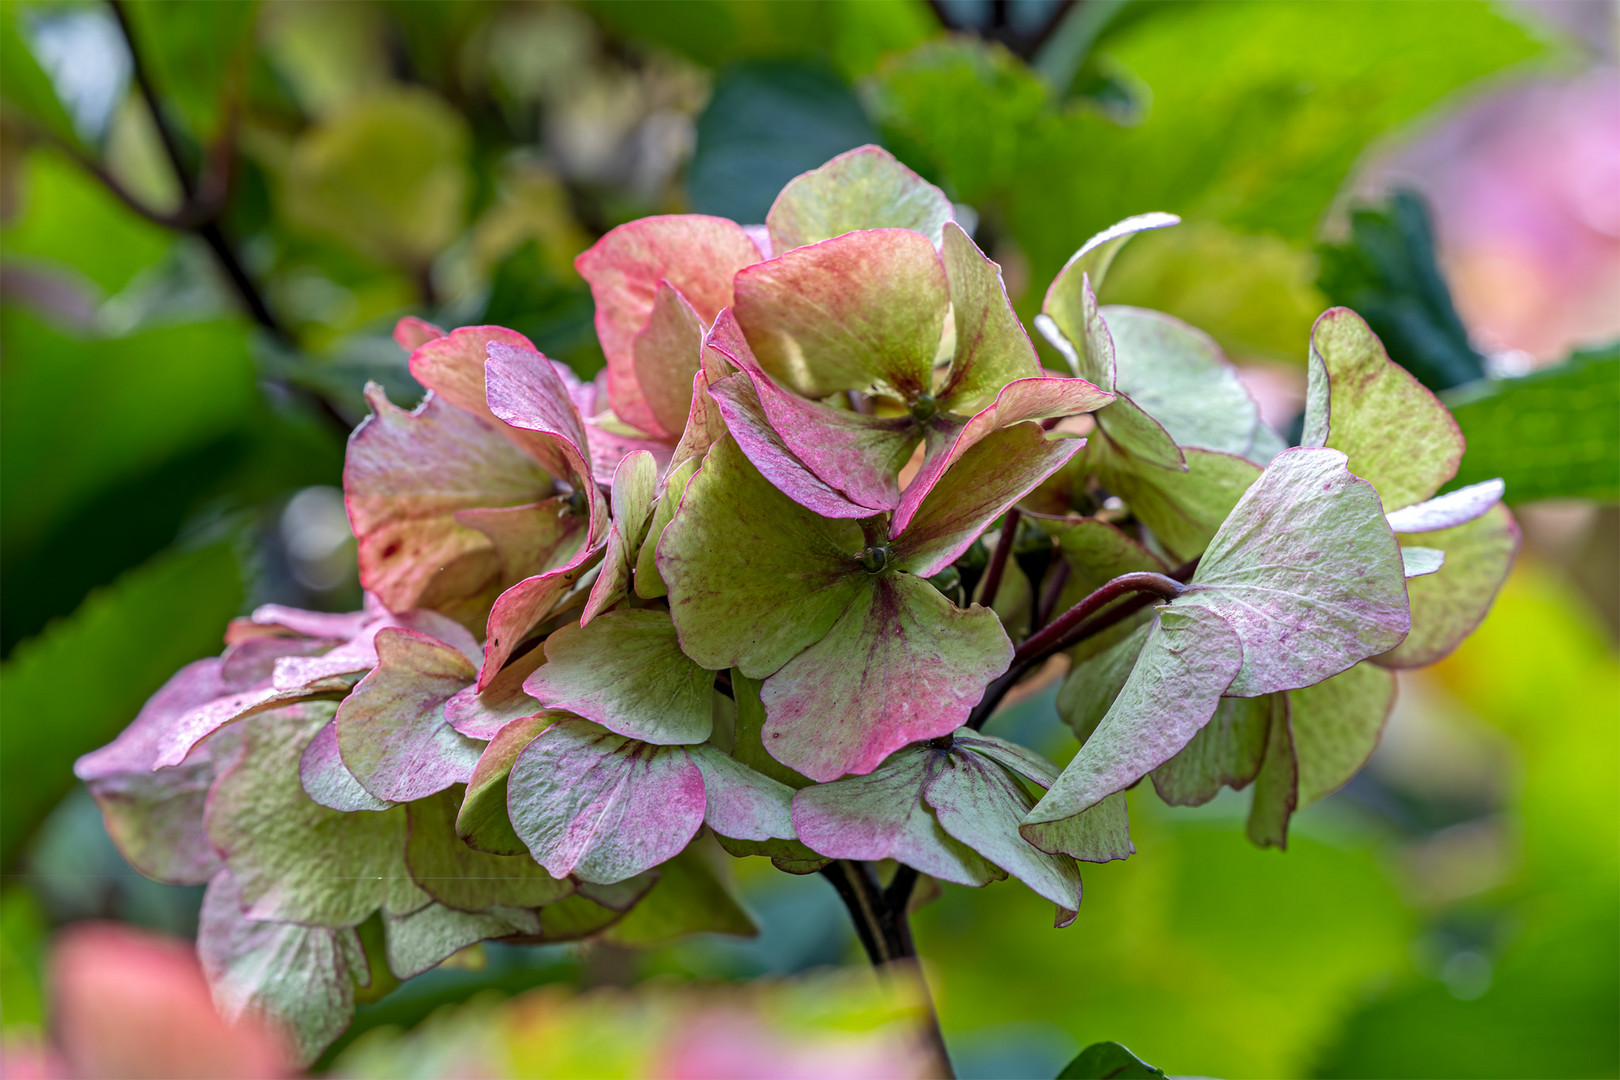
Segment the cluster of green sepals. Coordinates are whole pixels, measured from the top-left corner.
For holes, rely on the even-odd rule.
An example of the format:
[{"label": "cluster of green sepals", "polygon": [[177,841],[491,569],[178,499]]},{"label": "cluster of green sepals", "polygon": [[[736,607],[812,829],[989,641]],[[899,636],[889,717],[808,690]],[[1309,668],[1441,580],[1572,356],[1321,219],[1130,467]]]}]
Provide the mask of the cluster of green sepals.
[{"label": "cluster of green sepals", "polygon": [[[1079,864],[1131,855],[1125,792],[1146,777],[1167,803],[1202,804],[1224,786],[1253,789],[1250,837],[1281,847],[1292,812],[1343,784],[1369,757],[1394,697],[1393,670],[1440,659],[1477,625],[1509,568],[1518,534],[1492,482],[1435,497],[1457,470],[1463,441],[1442,404],[1386,356],[1366,324],[1343,308],[1322,315],[1309,342],[1310,389],[1301,447],[1285,448],[1211,338],[1166,315],[1096,301],[1116,252],[1136,232],[1176,224],[1164,213],[1129,219],[1086,243],[1050,287],[1035,323],[1068,368],[1046,371],[991,262],[956,223],[950,201],[881,150],[863,147],[789,183],[761,228],[693,215],[646,219],[616,229],[580,258],[608,368],[584,384],[509,329],[402,322],[396,334],[429,397],[408,413],[369,389],[374,414],[352,436],[344,480],[368,607],[342,616],[267,607],[231,625],[224,655],[182,669],[118,740],[79,764],[129,861],[156,879],[208,885],[198,946],[222,1007],[276,1017],[311,1057],[341,1032],[378,955],[403,980],[482,940],[658,942],[694,930],[751,931],[716,855],[765,856],[791,874],[822,870],[874,886],[873,866],[897,865],[888,903],[922,876],[973,887],[1016,876],[1072,922],[1082,897]],[[982,728],[1014,684],[1067,664],[1057,708],[1082,745],[1067,769]],[[382,944],[367,952],[358,928],[381,923]]]}]

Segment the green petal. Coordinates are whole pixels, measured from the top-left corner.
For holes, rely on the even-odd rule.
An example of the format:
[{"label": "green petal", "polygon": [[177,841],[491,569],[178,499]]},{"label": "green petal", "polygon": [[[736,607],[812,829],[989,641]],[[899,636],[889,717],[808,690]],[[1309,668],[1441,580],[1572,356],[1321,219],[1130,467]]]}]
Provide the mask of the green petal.
[{"label": "green petal", "polygon": [[1256,698],[1223,698],[1210,722],[1174,757],[1152,772],[1153,784],[1160,797],[1170,805],[1202,805],[1214,797],[1222,786],[1241,789],[1253,781],[1261,768],[1274,711],[1285,707],[1281,695],[1264,695]]},{"label": "green petal", "polygon": [[[1101,309],[1113,342],[1117,367],[1117,392],[1123,394],[1158,422],[1178,446],[1228,452],[1263,463],[1283,447],[1261,420],[1258,407],[1215,341],[1208,335],[1174,317],[1148,309],[1110,305]],[[1104,414],[1098,417],[1106,426],[1109,418]]]},{"label": "green petal", "polygon": [[1026,516],[1053,538],[1070,567],[1070,580],[1058,609],[1066,608],[1065,600],[1072,604],[1116,577],[1126,573],[1148,571],[1164,573],[1170,569],[1159,557],[1113,524],[1096,518],[1057,518],[1026,512]]},{"label": "green petal", "polygon": [[409,836],[405,857],[413,880],[440,904],[472,913],[496,906],[531,908],[554,902],[575,891],[572,881],[554,878],[525,854],[510,856],[490,854],[473,849],[457,835],[456,822],[461,799],[455,791],[446,791],[408,806]]},{"label": "green petal", "polygon": [[601,569],[581,615],[581,623],[588,624],[602,611],[628,596],[632,571],[652,516],[652,506],[657,488],[658,467],[648,451],[637,451],[623,457],[615,472],[612,485],[611,505],[613,518]]},{"label": "green petal", "polygon": [[1297,764],[1298,805],[1302,807],[1336,790],[1360,770],[1375,749],[1385,721],[1394,702],[1396,686],[1393,674],[1377,665],[1364,663],[1313,686],[1287,692],[1291,728]]},{"label": "green petal", "polygon": [[1086,742],[1106,715],[1128,680],[1153,626],[1152,619],[1145,619],[1139,626],[1104,649],[1076,662],[1060,688],[1056,700],[1058,714],[1082,743]]},{"label": "green petal", "polygon": [[644,599],[654,599],[667,595],[667,587],[658,571],[656,564],[657,546],[665,528],[673,518],[689,481],[701,464],[701,457],[692,457],[674,467],[667,475],[653,510],[652,518],[636,559],[634,571],[634,586],[636,595]]},{"label": "green petal", "polygon": [[1094,440],[1098,453],[1090,459],[1104,487],[1123,498],[1135,516],[1146,525],[1173,560],[1187,561],[1203,552],[1244,493],[1262,473],[1260,467],[1236,455],[1197,449],[1184,450],[1185,471],[1137,463],[1112,455],[1103,440]]},{"label": "green petal", "polygon": [[[1249,839],[1258,846],[1273,846],[1286,849],[1287,829],[1292,815],[1299,805],[1298,765],[1288,704],[1285,699],[1272,713],[1264,758],[1256,779],[1246,830]],[[1275,695],[1285,698],[1289,695]]]},{"label": "green petal", "polygon": [[316,704],[284,708],[244,724],[244,757],[219,780],[208,808],[209,838],[222,853],[241,894],[247,917],[334,927],[354,927],[384,904],[395,910],[412,910],[427,899],[410,879],[404,861],[406,822],[403,806],[380,812],[342,813],[317,804],[306,795],[299,780],[299,761],[307,744],[332,716],[332,707]]},{"label": "green petal", "polygon": [[[1153,212],[1127,218],[1089,238],[1070,258],[1049,286],[1042,303],[1042,310],[1071,341],[1080,342],[1084,336],[1086,293],[1100,291],[1112,262],[1122,247],[1137,233],[1176,225],[1180,219],[1172,214]],[[1114,388],[1111,383],[1096,383],[1106,389]]]},{"label": "green petal", "polygon": [[746,458],[728,436],[717,442],[688,486],[680,507],[658,543],[657,566],[669,589],[670,608],[683,651],[707,669],[737,667],[753,678],[771,674],[811,643],[821,639],[866,586],[867,576],[856,557],[865,545],[859,527],[851,521],[823,519],[780,493]]},{"label": "green petal", "polygon": [[1040,376],[1039,358],[1007,295],[1000,268],[986,257],[960,227],[951,221],[944,226],[942,252],[951,299],[956,348],[948,376],[938,395],[941,407],[968,416],[989,404],[1009,381]]},{"label": "green petal", "polygon": [[1361,317],[1345,307],[1324,312],[1313,328],[1309,360],[1309,385],[1302,445],[1329,446],[1347,453],[1351,472],[1374,484],[1388,509],[1402,508],[1429,498],[1455,475],[1464,450],[1464,439],[1454,419],[1437,397],[1403,369],[1389,360],[1382,344]]},{"label": "green petal", "polygon": [[714,676],[682,653],[669,613],[656,609],[610,611],[587,626],[570,625],[553,632],[544,643],[546,661],[524,684],[525,690],[544,705],[568,710],[624,736],[662,745],[699,743],[707,740],[712,729],[711,699]]},{"label": "green petal", "polygon": [[1520,544],[1520,532],[1511,512],[1499,504],[1475,520],[1446,530],[1398,535],[1404,551],[1409,543],[1445,551],[1445,564],[1434,574],[1406,581],[1412,616],[1412,630],[1403,642],[1375,659],[1377,663],[1394,668],[1414,668],[1433,663],[1450,654],[1482,621],[1511,568]]},{"label": "green petal", "polygon": [[932,390],[932,366],[942,340],[949,297],[943,264],[929,239],[903,228],[848,233],[740,270],[736,277],[733,313],[760,364],[778,384],[817,400],[845,390],[876,391],[907,400]]},{"label": "green petal", "polygon": [[558,711],[544,711],[535,716],[511,722],[502,728],[487,745],[467,785],[456,823],[457,834],[471,847],[495,855],[527,855],[527,848],[512,827],[508,815],[508,779],[513,764],[519,753],[545,728],[558,720],[571,718],[571,714]]},{"label": "green petal", "polygon": [[404,916],[389,915],[385,920],[387,962],[391,972],[400,980],[412,978],[434,967],[461,949],[488,938],[498,938],[516,934],[537,935],[541,931],[540,919],[534,911],[504,906],[481,912],[467,912],[436,904],[430,904]]},{"label": "green petal", "polygon": [[907,228],[925,234],[935,245],[941,242],[941,228],[954,217],[951,203],[938,188],[928,183],[879,146],[865,146],[847,152],[789,182],[778,195],[765,220],[776,255],[855,230],[882,228]]},{"label": "green petal", "polygon": [[660,866],[656,884],[636,906],[604,932],[601,940],[623,946],[650,948],[664,945],[694,933],[718,933],[741,937],[757,937],[759,930],[753,919],[695,845]]},{"label": "green petal", "polygon": [[1214,714],[1221,695],[1243,663],[1243,651],[1237,634],[1217,615],[1195,607],[1160,607],[1135,664],[1109,710],[1056,783],[1026,819],[1024,836],[1041,848],[1053,851],[1063,838],[1055,824],[1081,814],[1110,795],[1123,790],[1179,752]]}]

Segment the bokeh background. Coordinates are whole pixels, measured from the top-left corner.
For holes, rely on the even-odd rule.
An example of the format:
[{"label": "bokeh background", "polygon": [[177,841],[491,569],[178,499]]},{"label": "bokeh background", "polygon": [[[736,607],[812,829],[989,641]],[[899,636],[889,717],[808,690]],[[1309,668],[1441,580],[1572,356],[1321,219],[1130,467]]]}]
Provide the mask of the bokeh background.
[{"label": "bokeh background", "polygon": [[[698,210],[756,223],[785,179],[855,145],[878,141],[951,194],[1028,319],[1050,277],[1089,234],[1132,212],[1173,210],[1186,222],[1127,248],[1102,298],[1175,312],[1219,338],[1285,435],[1302,407],[1307,329],[1330,302],[1358,307],[1399,360],[1457,406],[1471,444],[1464,479],[1503,475],[1527,538],[1519,566],[1477,636],[1435,669],[1402,676],[1399,703],[1372,766],[1345,789],[1298,816],[1287,854],[1248,847],[1235,795],[1189,813],[1133,793],[1134,859],[1089,870],[1079,921],[1055,933],[1047,906],[1013,885],[946,891],[918,914],[918,936],[953,1057],[964,1077],[1051,1077],[1086,1043],[1115,1038],[1171,1073],[1216,1076],[1613,1076],[1620,1072],[1620,528],[1620,91],[1614,3],[865,0],[606,2],[26,2],[0,1],[0,806],[0,1015],[13,1066],[91,1038],[55,1012],[71,1005],[51,943],[69,924],[108,919],[182,937],[194,930],[200,891],[156,886],[125,866],[70,769],[75,756],[110,739],[178,665],[218,651],[224,621],[265,601],[344,610],[360,600],[339,484],[344,439],[371,378],[404,405],[420,396],[387,332],[399,315],[512,326],[587,377],[602,365],[574,256],[615,224],[647,214]],[[633,987],[679,1002],[678,987],[808,972],[860,960],[831,888],[743,861],[733,869],[761,936],[687,939],[657,949],[496,947],[396,988],[378,984],[322,1067],[375,1075],[428,1074],[479,1039],[549,1047],[557,1074],[642,1068],[609,1054],[652,1036],[607,1005],[556,1005],[574,1041],[530,1035],[495,1000],[542,984]],[[825,1049],[817,1070],[860,1071],[824,1032],[876,1026],[899,1006],[826,975],[773,990],[777,1021],[714,1027],[715,1044],[802,1038]],[[1072,752],[1047,689],[992,722],[1063,759]],[[477,1015],[441,1011],[471,997]]]}]

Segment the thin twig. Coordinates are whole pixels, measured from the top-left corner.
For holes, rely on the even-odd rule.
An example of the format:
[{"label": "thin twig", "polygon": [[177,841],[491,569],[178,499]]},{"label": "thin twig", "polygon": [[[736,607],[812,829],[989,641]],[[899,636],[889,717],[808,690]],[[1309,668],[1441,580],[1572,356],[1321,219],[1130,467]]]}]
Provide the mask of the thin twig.
[{"label": "thin twig", "polygon": [[980,603],[986,607],[993,607],[1014,542],[1021,514],[1017,507],[1011,507],[1006,513],[998,540],[985,572],[980,591]]}]

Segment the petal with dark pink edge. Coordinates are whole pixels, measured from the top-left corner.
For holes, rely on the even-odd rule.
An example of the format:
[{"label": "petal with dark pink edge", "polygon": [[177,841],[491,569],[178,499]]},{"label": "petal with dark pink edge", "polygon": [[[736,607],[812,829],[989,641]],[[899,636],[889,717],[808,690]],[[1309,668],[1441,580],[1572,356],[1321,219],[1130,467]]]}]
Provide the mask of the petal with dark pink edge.
[{"label": "petal with dark pink edge", "polygon": [[703,772],[706,794],[705,823],[719,835],[739,840],[758,841],[794,839],[791,810],[793,789],[742,764],[712,745],[706,743],[688,747],[688,753]]},{"label": "petal with dark pink edge", "polygon": [[1036,801],[1002,766],[977,754],[954,749],[941,755],[923,789],[923,800],[933,811],[941,829],[1061,908],[1074,911],[1080,905],[1082,886],[1079,869],[1072,856],[1041,851],[1022,838],[1017,827]]},{"label": "petal with dark pink edge", "polygon": [[507,802],[509,774],[518,754],[542,731],[552,723],[573,717],[569,713],[553,710],[543,710],[536,715],[513,721],[501,729],[487,745],[467,785],[456,821],[457,833],[465,843],[477,850],[500,855],[527,855],[527,849],[513,829],[508,816]]},{"label": "petal with dark pink edge", "polygon": [[742,227],[727,219],[700,215],[672,215],[644,218],[613,229],[575,260],[576,268],[589,285],[595,304],[595,327],[607,361],[609,402],[617,415],[630,424],[654,431],[652,412],[638,382],[635,368],[634,341],[652,316],[659,284],[666,282],[679,292],[706,326],[732,301],[732,278],[737,271],[760,260],[760,252]]},{"label": "petal with dark pink edge", "polygon": [[962,554],[991,522],[1070,459],[1084,443],[1076,438],[1049,438],[1038,424],[1025,422],[995,432],[974,444],[932,490],[892,543],[893,557],[901,568],[924,578],[940,572]]},{"label": "petal with dark pink edge", "polygon": [[503,425],[527,434],[523,446],[556,477],[578,488],[593,488],[584,422],[570,397],[569,390],[550,362],[533,350],[494,342],[489,345],[485,371],[489,410]]},{"label": "petal with dark pink edge", "polygon": [[711,671],[736,666],[752,678],[770,674],[828,631],[867,585],[858,557],[865,543],[854,522],[824,518],[781,493],[748,460],[731,437],[718,441],[686,488],[679,509],[659,540],[656,560],[659,573],[668,586],[671,612],[684,653]]},{"label": "petal with dark pink edge", "polygon": [[553,632],[544,643],[546,662],[524,682],[525,691],[546,706],[565,709],[627,737],[661,745],[705,742],[712,730],[713,675],[682,654],[669,613],[654,608],[610,611],[587,625],[570,625]]},{"label": "petal with dark pink edge", "polygon": [[610,884],[623,881],[659,864],[681,852],[702,824],[705,805],[703,774],[683,748],[657,746],[623,738],[581,719],[556,722],[533,740],[518,757],[509,777],[508,804],[511,822],[536,860],[555,877],[573,875],[584,881]]},{"label": "petal with dark pink edge", "polygon": [[846,390],[882,392],[906,400],[931,391],[933,362],[940,347],[949,298],[943,265],[933,245],[921,234],[898,228],[851,233],[795,250],[737,273],[734,314],[762,367],[779,383],[807,397],[821,398]]},{"label": "petal with dark pink edge", "polygon": [[[1086,291],[1100,291],[1113,260],[1125,243],[1138,233],[1179,224],[1180,219],[1172,213],[1152,212],[1127,218],[1091,237],[1070,258],[1049,286],[1042,302],[1042,313],[1052,320],[1069,340],[1078,344],[1085,338]],[[1112,384],[1098,383],[1111,390]]]},{"label": "petal with dark pink edge", "polygon": [[528,352],[535,352],[534,346],[526,336],[503,327],[483,325],[458,328],[445,335],[424,343],[413,351],[409,359],[411,375],[423,386],[456,407],[483,420],[530,453],[532,438],[525,432],[513,430],[498,422],[491,412],[487,400],[485,368],[490,344],[497,343]]},{"label": "petal with dark pink edge", "polygon": [[1434,663],[1450,654],[1481,623],[1511,569],[1520,545],[1520,529],[1507,507],[1497,504],[1475,519],[1464,524],[1431,532],[1402,533],[1398,538],[1406,552],[1414,544],[1444,551],[1445,562],[1435,574],[1406,581],[1411,614],[1411,631],[1397,647],[1374,658],[1376,663],[1390,668],[1412,668]]},{"label": "petal with dark pink edge", "polygon": [[1211,718],[1224,691],[1243,663],[1243,648],[1237,635],[1220,616],[1201,609],[1162,608],[1132,671],[1106,715],[1046,795],[1027,816],[1021,830],[1025,838],[1043,850],[1073,853],[1075,834],[1065,823],[1133,784],[1180,751]]},{"label": "petal with dark pink edge", "polygon": [[[653,423],[644,430],[673,439],[682,431],[690,408],[689,392],[693,377],[699,370],[705,325],[684,297],[665,280],[659,283],[648,324],[635,336],[632,349],[636,379]],[[620,417],[641,427],[640,423],[629,417]]]},{"label": "petal with dark pink edge", "polygon": [[764,681],[761,696],[768,716],[762,733],[765,749],[780,762],[813,779],[825,782],[849,773],[868,773],[901,745],[950,733],[964,721],[990,681],[1007,670],[1013,648],[995,613],[983,607],[957,608],[922,578],[892,571],[871,577],[826,634]]},{"label": "petal with dark pink edge", "polygon": [[[748,456],[768,475],[785,472],[783,490],[791,494],[801,489],[818,487],[795,474],[807,470],[820,482],[863,509],[859,517],[893,508],[900,498],[897,476],[920,436],[919,424],[909,416],[876,417],[826,405],[782,390],[760,366],[746,341],[730,331],[725,315],[710,340],[751,382],[754,396],[739,395],[738,376],[718,381],[716,392],[727,420],[738,413],[738,423],[727,425]],[[765,416],[762,424],[754,410],[753,400]]]},{"label": "petal with dark pink edge", "polygon": [[351,435],[344,468],[344,487],[349,518],[357,540],[360,582],[391,610],[405,610],[433,600],[476,593],[499,571],[488,537],[455,521],[457,510],[531,503],[553,494],[552,479],[531,459],[489,425],[430,394],[413,413],[394,407],[373,383],[365,391],[373,412]]},{"label": "petal with dark pink edge", "polygon": [[394,911],[413,910],[429,900],[410,880],[404,862],[406,820],[403,806],[376,813],[344,813],[317,804],[302,790],[299,763],[306,746],[334,714],[330,704],[290,706],[243,726],[244,753],[217,783],[208,804],[206,828],[240,889],[247,916],[334,927],[357,926],[381,906]]},{"label": "petal with dark pink edge", "polygon": [[1309,382],[1302,446],[1332,447],[1348,454],[1350,471],[1374,485],[1387,507],[1401,508],[1426,500],[1456,473],[1466,442],[1450,412],[1430,390],[1389,359],[1381,342],[1358,314],[1346,308],[1333,308],[1319,317],[1312,331],[1309,359]]},{"label": "petal with dark pink edge", "polygon": [[572,880],[554,878],[525,855],[503,856],[477,851],[462,841],[455,830],[460,800],[453,791],[447,791],[411,804],[407,809],[409,831],[405,858],[413,880],[440,904],[472,913],[496,906],[531,908],[554,902],[575,892]]},{"label": "petal with dark pink edge", "polygon": [[143,874],[171,884],[195,885],[207,882],[221,865],[202,825],[205,801],[218,769],[230,762],[215,762],[211,753],[201,753],[180,767],[153,771],[159,739],[173,721],[193,708],[228,691],[220,676],[221,660],[212,658],[187,664],[147,701],[134,721],[111,743],[78,758],[73,773],[85,782],[104,817],[107,830],[124,857]]},{"label": "petal with dark pink edge", "polygon": [[808,848],[829,858],[871,861],[892,858],[940,880],[980,887],[1005,875],[995,866],[944,830],[922,800],[922,791],[941,754],[928,748],[912,748],[898,754],[868,774],[801,789],[793,798],[792,820],[795,832]]},{"label": "petal with dark pink edge", "polygon": [[392,336],[396,343],[409,354],[427,342],[445,336],[445,331],[436,325],[414,316],[405,316],[397,321]]},{"label": "petal with dark pink edge", "polygon": [[249,1019],[267,1024],[284,1034],[298,1064],[309,1066],[352,1022],[355,984],[369,985],[369,970],[363,945],[354,929],[335,929],[253,919],[245,911],[244,899],[229,870],[216,874],[204,894],[198,923],[197,954],[219,1015],[230,1024]]},{"label": "petal with dark pink edge", "polygon": [[1344,453],[1330,449],[1297,448],[1280,453],[1242,497],[1207,548],[1186,591],[1173,602],[1175,607],[1199,606],[1223,617],[1243,642],[1243,666],[1228,690],[1234,696],[1247,696],[1311,685],[1401,643],[1411,626],[1400,550],[1372,485],[1348,472]]},{"label": "petal with dark pink edge", "polygon": [[986,257],[959,226],[950,221],[944,225],[942,253],[949,287],[956,341],[955,353],[945,382],[937,395],[942,409],[965,414],[984,408],[1011,381],[1040,376],[1041,370],[1038,356],[1006,293],[999,266]]},{"label": "petal with dark pink edge", "polygon": [[941,242],[941,228],[955,216],[951,203],[940,189],[922,179],[880,146],[867,145],[846,152],[790,181],[778,195],[767,215],[766,227],[776,254],[854,231],[882,228],[905,228],[924,234],[934,245]]},{"label": "petal with dark pink edge", "polygon": [[605,544],[583,552],[571,566],[527,578],[503,592],[495,601],[488,621],[483,663],[476,683],[480,690],[489,687],[509,658],[524,641],[529,633],[557,608],[585,575],[597,566],[603,555]]},{"label": "petal with dark pink edge", "polygon": [[907,488],[896,510],[893,529],[896,535],[905,531],[925,498],[950,468],[977,443],[994,433],[1025,421],[1046,419],[1092,412],[1112,402],[1115,397],[1082,379],[1039,377],[1010,382],[999,391],[991,404],[970,418],[952,438],[947,449],[932,454]]},{"label": "petal with dark pink edge", "polygon": [[389,628],[377,635],[378,665],[358,683],[336,712],[337,739],[344,764],[369,793],[389,802],[411,802],[468,780],[482,747],[451,727],[445,715],[445,702],[473,681],[478,669],[464,654],[429,637],[405,629]]},{"label": "petal with dark pink edge", "polygon": [[601,570],[591,590],[581,615],[581,623],[588,624],[603,611],[626,598],[632,583],[632,572],[652,515],[652,505],[657,487],[657,466],[649,453],[636,453],[626,457],[614,474],[611,494],[613,515]]},{"label": "petal with dark pink edge", "polygon": [[480,647],[469,631],[453,619],[434,611],[419,609],[395,614],[386,611],[369,620],[351,640],[317,656],[304,656],[294,653],[276,660],[273,681],[277,688],[287,690],[326,686],[332,680],[349,680],[372,668],[377,660],[376,637],[382,630],[396,627],[420,633],[452,647],[476,663],[482,657]]}]

